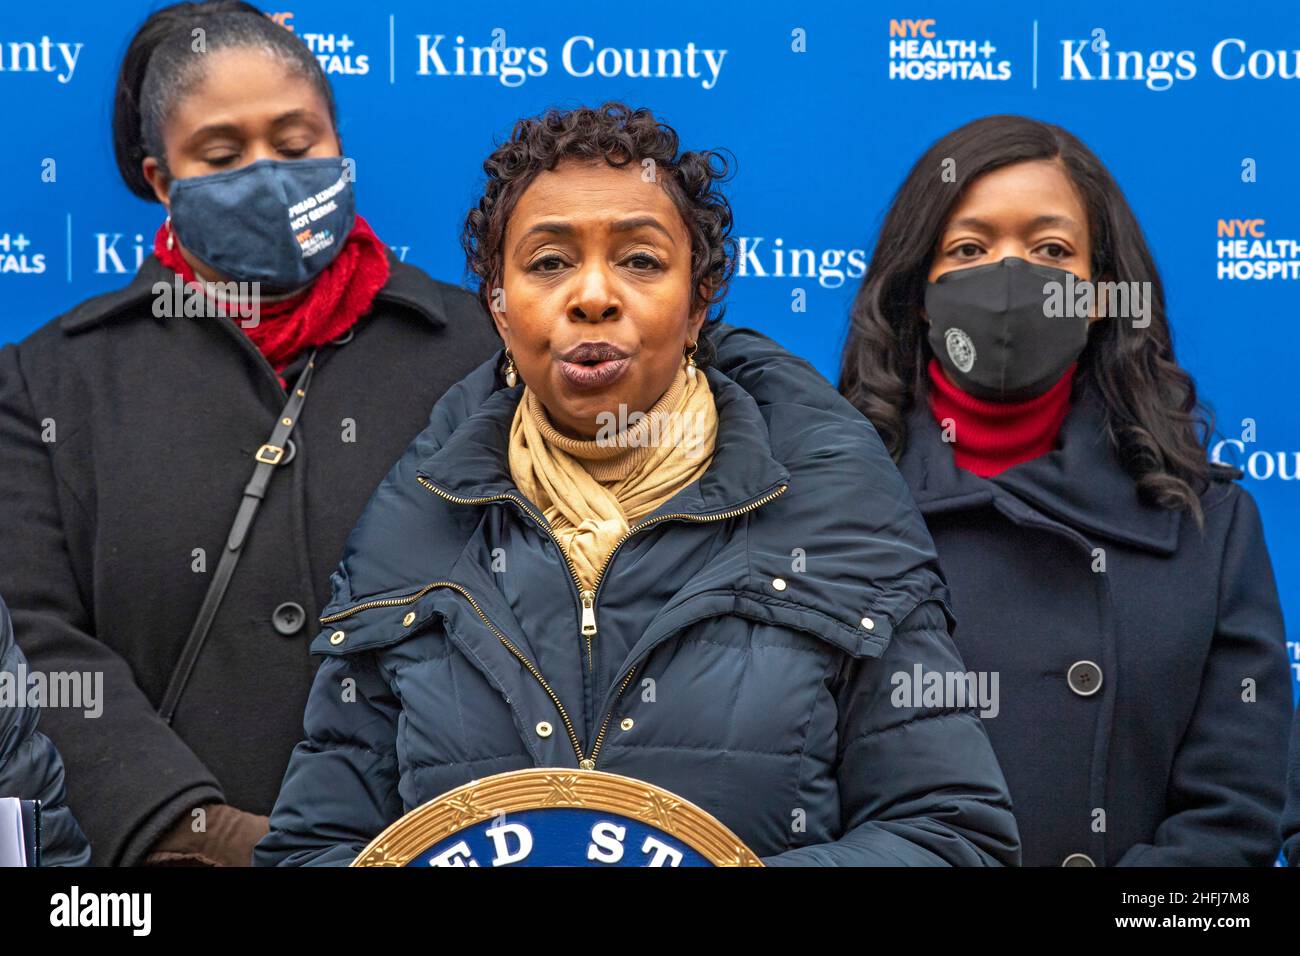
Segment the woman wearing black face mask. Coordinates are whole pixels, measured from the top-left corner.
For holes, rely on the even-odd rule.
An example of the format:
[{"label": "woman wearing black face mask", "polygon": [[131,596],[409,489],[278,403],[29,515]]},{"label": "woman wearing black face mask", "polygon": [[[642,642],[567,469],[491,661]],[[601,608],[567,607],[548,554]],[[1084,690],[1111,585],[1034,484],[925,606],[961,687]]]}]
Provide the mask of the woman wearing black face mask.
[{"label": "woman wearing black face mask", "polygon": [[[1010,785],[1027,865],[1267,865],[1277,853],[1291,694],[1280,609],[1258,511],[1233,470],[1208,463],[1205,423],[1191,378],[1174,360],[1159,278],[1133,214],[1107,170],[1079,140],[1059,127],[1005,115],[975,121],[941,138],[915,165],[892,204],[854,306],[839,390],[871,421],[895,457],[931,529],[952,594],[956,643],[972,673],[998,677],[997,703],[984,722]],[[782,358],[760,335],[738,329],[718,336],[718,367],[770,403],[798,401],[797,376],[782,374]],[[947,159],[956,165],[957,181],[942,181]]]},{"label": "woman wearing black face mask", "polygon": [[120,170],[133,193],[165,204],[152,255],[125,289],[84,302],[0,356],[0,583],[32,670],[102,673],[102,715],[90,720],[81,708],[47,708],[40,723],[64,756],[69,800],[100,864],[183,863],[247,864],[279,788],[315,668],[308,646],[335,561],[364,503],[443,392],[496,350],[487,323],[473,298],[398,261],[354,209],[352,164],[342,156],[330,86],[307,46],[250,5],[227,1],[170,6],[148,17],[128,48],[117,88],[114,134]]}]

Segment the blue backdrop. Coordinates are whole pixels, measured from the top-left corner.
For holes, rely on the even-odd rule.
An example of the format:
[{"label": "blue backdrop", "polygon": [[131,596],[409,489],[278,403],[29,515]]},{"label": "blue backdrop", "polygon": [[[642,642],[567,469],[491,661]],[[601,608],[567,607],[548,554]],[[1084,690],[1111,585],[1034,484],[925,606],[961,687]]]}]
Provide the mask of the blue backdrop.
[{"label": "blue backdrop", "polygon": [[[742,5],[663,0],[650,4],[438,4],[385,0],[377,4],[314,0],[272,9],[318,53],[336,88],[345,150],[357,163],[358,208],[400,256],[451,282],[465,278],[457,238],[465,210],[477,197],[482,159],[515,118],[554,105],[594,104],[609,98],[651,107],[678,128],[687,147],[728,147],[739,160],[731,194],[746,254],[729,300],[730,319],[765,331],[836,379],[847,310],[887,204],[910,164],[937,136],[979,115],[1014,111],[1065,125],[1090,144],[1112,170],[1137,210],[1165,280],[1178,355],[1219,415],[1223,458],[1249,468],[1245,484],[1260,502],[1285,607],[1294,623],[1300,591],[1300,561],[1291,542],[1300,534],[1300,421],[1291,378],[1300,349],[1300,201],[1296,201],[1300,132],[1300,6],[1290,0],[1261,4],[1206,2],[1047,4],[749,2]],[[16,340],[85,297],[126,284],[163,214],[126,193],[113,164],[109,127],[115,71],[131,34],[155,3],[69,0],[53,6],[5,4],[0,14],[0,87],[5,145],[0,158],[0,342]],[[1300,681],[1300,644],[1290,630],[1292,672]],[[481,53],[477,75],[472,48],[497,45],[495,65]],[[791,312],[792,290],[806,290],[807,312]],[[641,50],[648,50],[652,76],[627,76],[640,70]],[[1254,421],[1254,443],[1240,442],[1246,419]],[[1252,240],[1237,248],[1224,233]]]}]

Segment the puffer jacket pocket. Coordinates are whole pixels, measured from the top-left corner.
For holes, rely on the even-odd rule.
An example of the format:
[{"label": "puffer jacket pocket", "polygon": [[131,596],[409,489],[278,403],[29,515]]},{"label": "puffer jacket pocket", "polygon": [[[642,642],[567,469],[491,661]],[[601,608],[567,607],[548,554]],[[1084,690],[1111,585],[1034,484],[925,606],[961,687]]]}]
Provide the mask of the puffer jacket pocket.
[{"label": "puffer jacket pocket", "polygon": [[896,628],[921,604],[934,601],[942,611],[950,634],[954,623],[954,617],[949,604],[947,588],[936,580],[927,587],[925,582],[905,588],[882,589],[864,608],[856,626],[842,620],[844,609],[819,610],[807,604],[748,589],[734,591],[734,606],[730,612],[752,620],[779,625],[803,632],[828,643],[853,658],[880,658],[886,653]]},{"label": "puffer jacket pocket", "polygon": [[[540,758],[527,735],[519,701],[529,692],[540,693],[506,649],[493,635],[478,649],[456,640],[453,607],[482,613],[472,595],[457,582],[440,580],[421,585],[395,588],[368,595],[348,604],[332,603],[321,619],[322,629],[313,642],[311,651],[326,658],[323,668],[332,663],[369,667],[404,707],[406,719],[396,727],[396,753],[410,799],[433,796],[478,774],[480,767],[504,769],[528,765]],[[494,665],[484,661],[483,649],[501,655]]]},{"label": "puffer jacket pocket", "polygon": [[423,586],[407,586],[376,594],[338,608],[332,603],[320,620],[322,629],[312,643],[311,653],[324,656],[342,656],[391,646],[420,631],[429,620],[438,615],[435,605],[435,595],[438,590],[451,585],[445,582],[431,582]]}]

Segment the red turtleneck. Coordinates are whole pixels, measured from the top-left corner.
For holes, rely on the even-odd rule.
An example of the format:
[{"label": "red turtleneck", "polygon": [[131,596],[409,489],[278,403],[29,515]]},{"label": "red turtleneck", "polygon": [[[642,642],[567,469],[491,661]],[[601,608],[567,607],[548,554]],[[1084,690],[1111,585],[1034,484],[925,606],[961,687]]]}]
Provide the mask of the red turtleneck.
[{"label": "red turtleneck", "polygon": [[930,381],[929,407],[942,428],[946,419],[952,420],[954,461],[957,465],[981,477],[987,478],[1052,450],[1059,429],[1070,409],[1070,394],[1077,363],[1072,364],[1055,384],[1041,395],[1021,402],[992,402],[971,396],[947,379],[938,360],[932,357],[928,369]]}]

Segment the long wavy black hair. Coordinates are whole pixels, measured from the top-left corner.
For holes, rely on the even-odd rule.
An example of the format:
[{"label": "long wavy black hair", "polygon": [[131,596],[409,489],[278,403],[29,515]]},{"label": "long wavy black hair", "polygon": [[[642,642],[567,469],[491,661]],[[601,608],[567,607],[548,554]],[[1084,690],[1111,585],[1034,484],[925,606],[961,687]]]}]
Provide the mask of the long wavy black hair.
[{"label": "long wavy black hair", "polygon": [[[842,362],[839,391],[872,422],[896,461],[907,447],[906,416],[914,406],[925,401],[928,382],[926,370],[931,354],[922,309],[930,264],[945,225],[969,185],[988,172],[1023,161],[1052,160],[1060,163],[1086,207],[1092,246],[1092,276],[1095,281],[1148,282],[1152,291],[1149,325],[1142,329],[1116,317],[1091,323],[1088,342],[1080,358],[1075,390],[1095,386],[1104,403],[1109,437],[1144,500],[1172,510],[1187,509],[1199,523],[1202,519],[1199,496],[1213,479],[1235,476],[1235,470],[1209,462],[1206,447],[1213,430],[1213,416],[1199,403],[1193,378],[1175,361],[1160,278],[1136,218],[1110,172],[1080,140],[1061,127],[1019,116],[1001,115],[977,119],[941,137],[914,165],[897,193],[882,226],[871,261],[851,309],[850,326]],[[944,169],[954,172],[953,183],[940,179]]]}]

